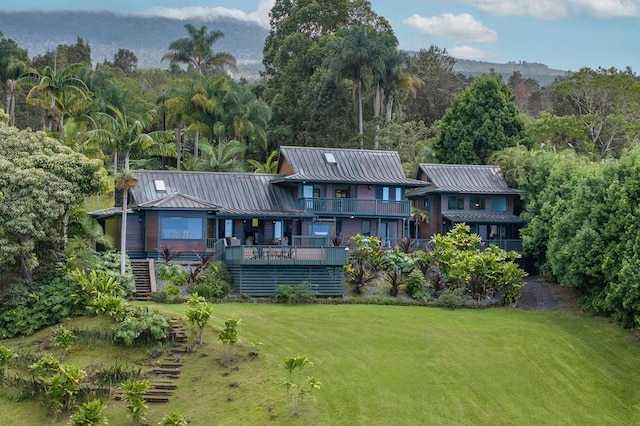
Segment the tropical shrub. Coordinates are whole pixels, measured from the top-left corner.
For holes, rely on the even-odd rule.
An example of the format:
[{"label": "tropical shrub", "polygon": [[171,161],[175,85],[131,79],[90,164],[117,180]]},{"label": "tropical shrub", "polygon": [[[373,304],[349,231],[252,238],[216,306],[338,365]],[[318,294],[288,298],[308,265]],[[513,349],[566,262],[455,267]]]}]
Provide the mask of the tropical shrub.
[{"label": "tropical shrub", "polygon": [[284,358],[283,366],[287,372],[287,376],[280,384],[286,388],[289,401],[291,415],[297,414],[298,403],[311,395],[314,390],[320,389],[322,385],[315,377],[310,376],[303,380],[303,369],[314,365],[305,354],[300,356]]},{"label": "tropical shrub", "polygon": [[69,426],[94,426],[107,425],[108,421],[104,413],[107,406],[107,403],[97,399],[93,399],[78,406],[70,418]]},{"label": "tropical shrub", "polygon": [[129,380],[122,383],[121,386],[124,392],[121,400],[128,403],[127,409],[135,424],[137,424],[145,418],[146,411],[148,408],[143,398],[144,393],[148,390],[150,386],[148,381],[144,380]]},{"label": "tropical shrub", "polygon": [[310,282],[306,281],[296,285],[278,285],[276,291],[272,296],[273,301],[277,303],[296,304],[313,302],[316,298],[316,292],[314,289],[318,286]]},{"label": "tropical shrub", "polygon": [[379,257],[382,251],[381,246],[380,239],[375,237],[369,237],[358,234],[351,238],[355,243],[355,248],[351,254],[349,263],[345,267],[345,277],[347,282],[353,286],[354,293],[358,294],[362,294],[367,286],[376,279],[377,275],[376,271],[379,265]]},{"label": "tropical shrub", "polygon": [[203,297],[200,297],[197,293],[193,293],[185,302],[188,306],[186,314],[188,320],[192,325],[194,331],[198,336],[198,341],[201,346],[203,343],[203,338],[204,328],[209,319],[212,315],[212,305],[206,301]]}]

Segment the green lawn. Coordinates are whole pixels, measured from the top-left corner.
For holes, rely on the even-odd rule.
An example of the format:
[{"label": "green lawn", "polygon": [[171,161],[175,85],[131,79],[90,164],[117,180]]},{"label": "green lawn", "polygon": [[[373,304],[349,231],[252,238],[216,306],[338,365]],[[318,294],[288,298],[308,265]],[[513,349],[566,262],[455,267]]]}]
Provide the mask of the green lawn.
[{"label": "green lawn", "polygon": [[[269,304],[223,304],[214,306],[214,316],[207,330],[205,347],[187,356],[177,395],[168,405],[152,405],[147,420],[155,425],[170,408],[186,416],[193,425],[297,424],[304,425],[421,425],[426,424],[485,425],[623,425],[640,424],[640,343],[615,325],[601,319],[577,316],[563,311],[539,312],[497,308],[486,310],[450,310],[435,308],[358,305],[318,305],[292,306]],[[281,366],[282,357],[306,354],[316,364],[307,371],[322,382],[323,388],[300,407],[298,416],[290,417],[284,389],[278,385],[285,373]],[[219,361],[224,349],[216,342],[217,330],[230,315],[242,319],[241,342],[234,352],[240,356],[235,366],[223,367]],[[15,404],[0,397],[0,413],[13,425],[66,424],[62,421],[52,423],[34,402]],[[96,364],[103,355],[105,366],[115,358],[144,360],[146,351],[113,350],[94,344],[73,351],[68,362]],[[129,424],[122,403],[111,401],[107,414],[112,425]],[[179,318],[185,310],[183,305],[151,305]],[[253,348],[250,341],[261,341],[256,360],[246,356]],[[1,343],[11,346],[28,344],[26,340],[10,340]]]}]

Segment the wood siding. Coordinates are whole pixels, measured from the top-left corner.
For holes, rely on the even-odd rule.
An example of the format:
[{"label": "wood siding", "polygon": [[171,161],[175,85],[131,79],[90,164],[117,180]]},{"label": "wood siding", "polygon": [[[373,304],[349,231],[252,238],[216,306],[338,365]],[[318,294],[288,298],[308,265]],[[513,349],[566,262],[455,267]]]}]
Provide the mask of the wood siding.
[{"label": "wood siding", "polygon": [[297,286],[304,282],[309,282],[317,286],[312,289],[320,295],[327,296],[344,296],[344,271],[342,266],[329,267],[325,266],[302,266],[248,265],[229,265],[228,270],[236,287],[240,293],[252,296],[272,296],[276,291],[278,285],[288,285]]}]

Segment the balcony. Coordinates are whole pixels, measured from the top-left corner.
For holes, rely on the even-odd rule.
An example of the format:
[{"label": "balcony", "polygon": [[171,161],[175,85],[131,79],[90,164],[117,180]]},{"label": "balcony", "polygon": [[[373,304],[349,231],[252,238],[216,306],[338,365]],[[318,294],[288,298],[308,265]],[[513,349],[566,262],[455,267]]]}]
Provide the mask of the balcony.
[{"label": "balcony", "polygon": [[299,208],[320,215],[351,216],[372,217],[389,217],[402,218],[410,216],[411,208],[411,204],[409,201],[387,200],[364,200],[352,198],[303,198],[299,200]]},{"label": "balcony", "polygon": [[348,263],[348,249],[345,247],[315,247],[293,246],[263,246],[239,246],[227,247],[225,250],[225,262],[230,265],[312,265],[335,266],[342,266]]}]

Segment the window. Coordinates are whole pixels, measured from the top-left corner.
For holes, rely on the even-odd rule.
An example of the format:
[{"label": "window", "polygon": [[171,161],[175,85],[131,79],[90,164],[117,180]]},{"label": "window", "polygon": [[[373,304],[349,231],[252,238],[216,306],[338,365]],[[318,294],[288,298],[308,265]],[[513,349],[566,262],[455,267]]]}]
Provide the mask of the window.
[{"label": "window", "polygon": [[335,192],[335,198],[348,198],[349,196],[348,190],[346,189],[336,189]]},{"label": "window", "polygon": [[233,220],[231,219],[226,219],[225,222],[224,233],[224,237],[232,237],[233,235]]},{"label": "window", "polygon": [[464,210],[464,197],[460,196],[451,196],[451,194],[448,198],[448,210]]},{"label": "window", "polygon": [[320,236],[328,236],[330,228],[329,224],[323,223],[315,223],[309,225],[309,235]]},{"label": "window", "polygon": [[472,196],[471,198],[470,196],[470,209],[473,210],[485,210],[485,198],[483,197]]},{"label": "window", "polygon": [[398,187],[383,187],[382,190],[382,200],[386,201],[393,200],[402,200],[402,188]]},{"label": "window", "polygon": [[507,204],[506,197],[502,196],[498,197],[493,197],[491,200],[491,210],[494,211],[503,211],[501,212],[507,211]]},{"label": "window", "polygon": [[329,152],[325,152],[324,155],[326,163],[331,164],[336,164],[337,162],[333,153]]},{"label": "window", "polygon": [[274,236],[273,234],[274,239],[280,239],[283,237],[282,226],[282,221],[275,221],[273,222],[274,228]]},{"label": "window", "polygon": [[361,225],[361,234],[364,236],[370,236],[371,234],[371,221],[367,220],[362,220]]},{"label": "window", "polygon": [[201,240],[203,237],[203,218],[174,217],[161,217],[161,239],[184,240]]},{"label": "window", "polygon": [[154,186],[156,191],[166,191],[166,186],[164,180],[154,180]]}]

